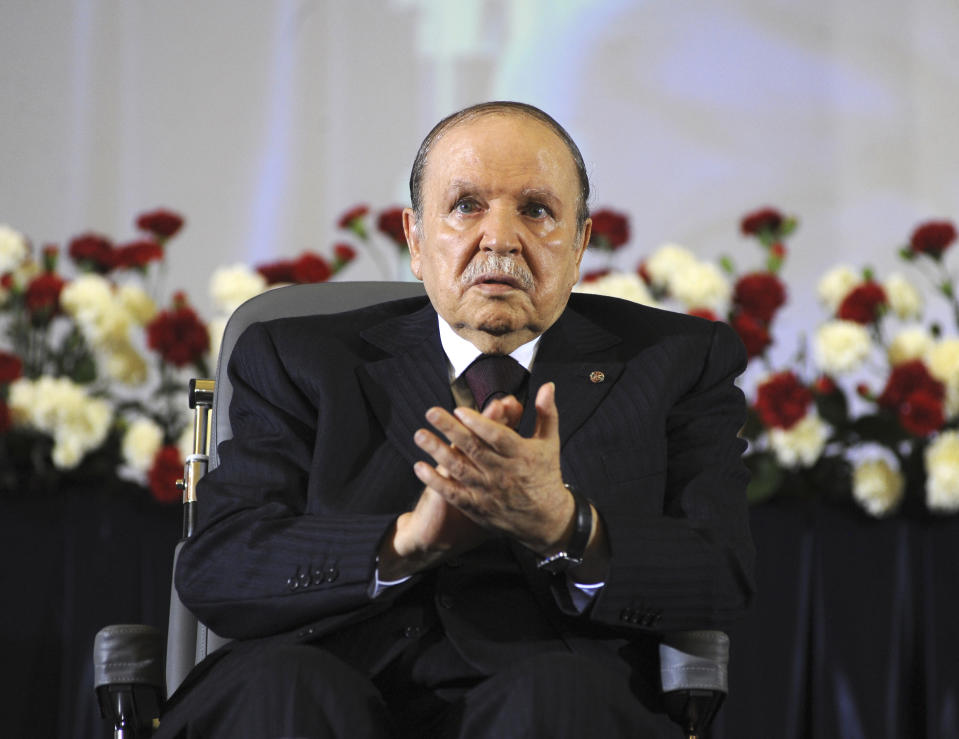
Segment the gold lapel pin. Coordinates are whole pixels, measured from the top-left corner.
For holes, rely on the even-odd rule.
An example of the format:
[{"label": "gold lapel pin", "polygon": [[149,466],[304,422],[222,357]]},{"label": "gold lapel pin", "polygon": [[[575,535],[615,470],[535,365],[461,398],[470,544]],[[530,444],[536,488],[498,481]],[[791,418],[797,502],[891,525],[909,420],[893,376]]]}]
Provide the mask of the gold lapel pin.
[{"label": "gold lapel pin", "polygon": [[605,378],[605,373],[598,370],[594,370],[589,374],[589,378],[592,383],[596,384],[604,382]]}]

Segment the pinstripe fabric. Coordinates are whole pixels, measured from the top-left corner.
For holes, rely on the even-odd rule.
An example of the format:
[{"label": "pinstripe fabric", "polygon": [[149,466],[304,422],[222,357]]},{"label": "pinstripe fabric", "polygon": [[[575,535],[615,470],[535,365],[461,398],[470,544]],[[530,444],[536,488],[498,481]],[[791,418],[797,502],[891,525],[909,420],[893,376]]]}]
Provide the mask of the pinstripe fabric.
[{"label": "pinstripe fabric", "polygon": [[[411,439],[430,405],[453,406],[433,309],[416,298],[345,314],[279,320],[252,326],[238,342],[229,371],[235,387],[231,413],[235,437],[220,447],[221,465],[201,482],[199,531],[182,552],[176,581],[183,599],[212,628],[229,637],[252,637],[287,632],[292,639],[316,638],[385,610],[406,589],[402,587],[372,602],[366,594],[379,541],[397,514],[412,507],[421,489],[410,467],[423,456]],[[564,614],[567,596],[545,573],[535,572],[530,554],[514,546],[526,576],[550,618],[573,648],[613,652],[623,646],[623,638],[661,629],[722,626],[745,607],[751,591],[753,553],[746,520],[744,488],[748,476],[739,458],[745,444],[735,436],[744,416],[743,396],[732,382],[745,364],[744,349],[727,326],[596,296],[572,295],[569,309],[543,337],[529,382],[531,398],[545,381],[557,382],[564,479],[589,495],[604,519],[613,551],[607,584],[585,619]],[[536,419],[529,403],[519,429],[529,435]]]}]

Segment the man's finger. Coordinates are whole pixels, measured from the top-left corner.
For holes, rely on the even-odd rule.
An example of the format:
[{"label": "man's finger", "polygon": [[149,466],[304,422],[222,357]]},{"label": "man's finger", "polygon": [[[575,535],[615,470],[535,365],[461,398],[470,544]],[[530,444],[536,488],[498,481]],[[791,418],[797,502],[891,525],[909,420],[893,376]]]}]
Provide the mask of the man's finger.
[{"label": "man's finger", "polygon": [[[515,452],[517,442],[521,439],[516,432],[507,426],[469,408],[460,407],[454,410],[454,415],[471,438],[476,439],[501,456],[509,456]],[[476,454],[482,456],[482,447],[476,447]],[[460,441],[454,441],[459,445]]]},{"label": "man's finger", "polygon": [[537,414],[533,438],[544,439],[559,435],[559,423],[558,410],[555,403],[555,385],[552,381],[542,385],[538,390],[535,402]]}]

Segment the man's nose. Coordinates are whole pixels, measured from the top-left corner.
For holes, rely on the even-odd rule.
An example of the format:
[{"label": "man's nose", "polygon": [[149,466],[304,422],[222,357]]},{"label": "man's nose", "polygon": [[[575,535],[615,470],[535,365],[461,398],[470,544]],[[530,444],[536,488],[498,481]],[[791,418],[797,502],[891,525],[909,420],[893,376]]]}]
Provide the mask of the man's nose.
[{"label": "man's nose", "polygon": [[507,208],[491,208],[484,219],[482,236],[480,246],[484,250],[504,254],[516,254],[522,250],[522,243],[519,234],[520,223],[518,215],[509,213]]}]

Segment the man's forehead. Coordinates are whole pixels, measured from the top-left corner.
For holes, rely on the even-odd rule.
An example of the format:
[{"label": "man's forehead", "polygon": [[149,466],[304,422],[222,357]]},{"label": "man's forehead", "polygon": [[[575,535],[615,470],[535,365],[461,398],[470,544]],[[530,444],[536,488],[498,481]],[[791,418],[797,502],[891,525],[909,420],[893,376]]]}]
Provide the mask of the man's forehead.
[{"label": "man's forehead", "polygon": [[555,190],[557,176],[575,174],[576,164],[562,139],[544,123],[530,117],[518,115],[488,115],[475,119],[458,123],[435,142],[427,161],[426,172],[427,179],[438,178],[434,183],[444,190],[457,190],[477,187],[493,173],[498,179],[512,178],[520,181],[520,188],[527,190]]}]

